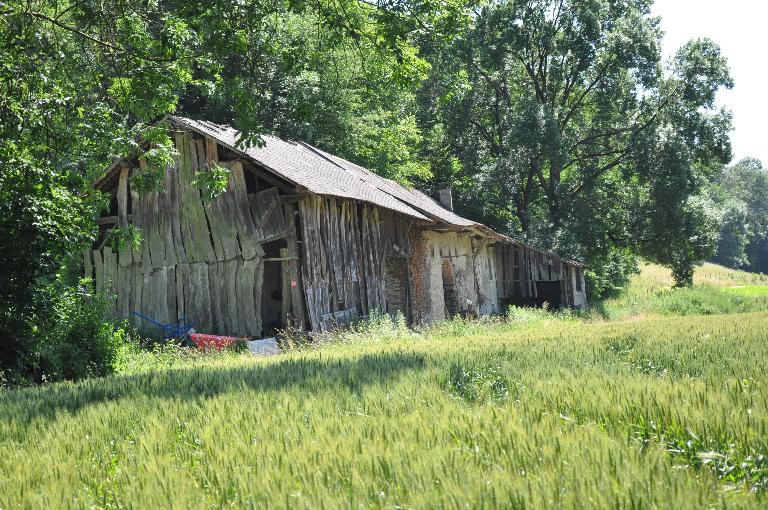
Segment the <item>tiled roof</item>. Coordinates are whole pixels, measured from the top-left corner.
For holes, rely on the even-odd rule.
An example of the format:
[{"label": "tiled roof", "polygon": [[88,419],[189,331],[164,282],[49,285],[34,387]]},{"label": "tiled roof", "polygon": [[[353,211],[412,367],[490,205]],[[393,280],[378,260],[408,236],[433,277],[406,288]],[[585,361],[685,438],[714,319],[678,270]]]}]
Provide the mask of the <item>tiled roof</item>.
[{"label": "tiled roof", "polygon": [[284,179],[304,187],[313,193],[353,199],[370,203],[417,218],[443,222],[451,226],[468,227],[480,224],[464,218],[443,207],[429,196],[415,189],[406,187],[390,179],[384,178],[361,166],[328,153],[302,142],[289,142],[270,135],[262,135],[263,147],[236,148],[236,142],[239,132],[232,127],[180,117],[170,117],[171,121],[218,140],[222,145],[241,153]]},{"label": "tiled roof", "polygon": [[[426,194],[414,188],[408,188],[390,179],[385,178],[361,166],[323,151],[303,142],[290,142],[271,135],[260,135],[265,144],[261,147],[237,148],[237,139],[240,133],[232,127],[170,115],[169,120],[204,135],[215,139],[221,144],[245,156],[286,180],[302,186],[313,193],[348,198],[369,203],[420,219],[443,223],[455,227],[469,227],[491,238],[524,246],[521,241],[503,235],[480,223],[464,218],[445,208]],[[536,251],[560,258],[558,255],[531,247]],[[580,262],[562,259],[567,263],[582,266]]]},{"label": "tiled roof", "polygon": [[[276,175],[288,181],[301,186],[313,193],[352,199],[369,203],[423,220],[430,219],[415,208],[381,189],[372,183],[370,179],[364,179],[362,173],[350,170],[308,145],[296,142],[289,142],[270,135],[260,135],[265,145],[258,147],[238,148],[236,142],[240,132],[231,127],[180,117],[168,117],[174,123],[215,139],[222,145],[243,155],[269,170]],[[391,185],[405,189],[393,181],[389,181]]]},{"label": "tiled roof", "polygon": [[[444,207],[427,195],[420,191],[413,188],[407,188],[394,181],[380,176],[365,168],[336,156],[324,152],[315,148],[311,149],[315,151],[357,177],[361,181],[369,184],[382,192],[386,193],[434,218],[453,226],[471,226],[480,224],[459,216]],[[312,148],[307,143],[303,145]]]}]

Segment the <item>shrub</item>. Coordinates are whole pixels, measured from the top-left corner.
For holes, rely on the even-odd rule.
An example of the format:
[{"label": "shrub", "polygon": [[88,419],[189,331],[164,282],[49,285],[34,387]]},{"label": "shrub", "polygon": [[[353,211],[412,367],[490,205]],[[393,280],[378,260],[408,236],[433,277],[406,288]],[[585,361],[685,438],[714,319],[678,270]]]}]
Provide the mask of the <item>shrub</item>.
[{"label": "shrub", "polygon": [[367,320],[357,322],[351,326],[347,332],[346,336],[348,340],[353,340],[363,338],[381,340],[385,341],[412,336],[413,332],[408,326],[405,317],[400,311],[395,316],[374,311],[370,315]]},{"label": "shrub", "polygon": [[553,318],[556,316],[556,312],[552,312],[546,307],[540,308],[512,306],[508,306],[506,318],[508,322],[516,324],[523,324],[541,321],[549,318]]},{"label": "shrub", "polygon": [[119,374],[133,374],[165,370],[188,363],[203,355],[202,351],[195,349],[180,346],[174,343],[154,343],[145,346],[137,337],[132,337],[123,344],[118,351],[113,367],[115,372]]},{"label": "shrub", "polygon": [[343,327],[339,327],[327,332],[311,334],[307,337],[300,332],[283,331],[281,343],[284,348],[297,348],[335,343],[385,342],[419,335],[408,326],[405,316],[399,312],[394,315],[373,311],[368,317]]},{"label": "shrub", "polygon": [[39,346],[39,362],[35,379],[39,381],[74,380],[92,376],[99,376],[111,373],[119,348],[126,336],[126,326],[117,324],[108,320],[109,305],[104,298],[90,294],[86,286],[70,287],[57,281],[43,288],[39,296],[42,302],[42,313],[36,322],[37,326],[34,333]]},{"label": "shrub", "polygon": [[456,315],[447,320],[427,325],[422,325],[417,328],[420,334],[430,338],[438,338],[454,336],[459,337],[485,333],[492,327],[503,324],[504,318],[500,316],[492,316],[475,318],[475,317]]},{"label": "shrub", "polygon": [[604,254],[589,257],[587,270],[585,272],[586,288],[590,301],[618,296],[627,286],[631,277],[639,272],[638,261],[634,253],[630,250],[618,250],[614,249]]},{"label": "shrub", "polygon": [[662,314],[681,315],[708,315],[728,313],[744,313],[764,310],[768,309],[768,295],[756,292],[741,294],[730,289],[725,290],[709,286],[702,285],[688,288],[677,288],[660,290],[655,293],[650,303],[652,310]]}]

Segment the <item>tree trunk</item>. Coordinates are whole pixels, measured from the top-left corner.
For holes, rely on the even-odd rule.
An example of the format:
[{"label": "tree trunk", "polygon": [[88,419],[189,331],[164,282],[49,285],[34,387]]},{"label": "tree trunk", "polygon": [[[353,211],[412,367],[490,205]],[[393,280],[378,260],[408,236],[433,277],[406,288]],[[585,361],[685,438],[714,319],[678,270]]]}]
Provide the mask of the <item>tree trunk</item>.
[{"label": "tree trunk", "polygon": [[547,198],[550,224],[553,230],[559,229],[562,221],[562,214],[560,189],[561,177],[561,167],[558,161],[550,161],[549,181],[546,191]]}]

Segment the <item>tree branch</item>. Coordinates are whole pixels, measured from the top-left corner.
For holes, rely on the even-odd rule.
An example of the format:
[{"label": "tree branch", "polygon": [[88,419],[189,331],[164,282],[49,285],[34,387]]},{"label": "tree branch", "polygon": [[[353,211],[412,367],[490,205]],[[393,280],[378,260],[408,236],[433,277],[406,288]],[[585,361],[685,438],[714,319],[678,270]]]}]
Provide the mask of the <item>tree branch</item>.
[{"label": "tree branch", "polygon": [[625,146],[624,148],[605,151],[604,152],[592,153],[587,154],[577,157],[573,158],[563,165],[563,170],[580,161],[594,158],[626,153],[630,146]]},{"label": "tree branch", "polygon": [[468,62],[485,80],[497,93],[501,93],[508,103],[510,99],[508,92],[504,90],[478,65],[470,55],[468,59],[467,58]]},{"label": "tree branch", "polygon": [[574,102],[564,118],[561,122],[561,129],[564,129],[572,117],[576,112],[578,108],[582,103],[584,99],[605,76],[610,65],[610,62],[606,62],[602,69],[593,80]]},{"label": "tree branch", "polygon": [[593,183],[602,175],[609,170],[619,165],[626,156],[629,151],[628,147],[626,152],[611,162],[600,168],[593,174],[586,179],[575,188],[570,194],[572,197],[577,195],[579,193],[589,184]]},{"label": "tree branch", "polygon": [[42,13],[31,11],[25,11],[20,14],[46,21],[64,30],[75,34],[94,43],[117,52],[133,55],[141,59],[156,62],[168,62],[168,59],[160,59],[139,54],[124,47],[120,46],[104,41],[82,31],[75,27],[66,24],[62,22],[58,18],[53,18]]}]

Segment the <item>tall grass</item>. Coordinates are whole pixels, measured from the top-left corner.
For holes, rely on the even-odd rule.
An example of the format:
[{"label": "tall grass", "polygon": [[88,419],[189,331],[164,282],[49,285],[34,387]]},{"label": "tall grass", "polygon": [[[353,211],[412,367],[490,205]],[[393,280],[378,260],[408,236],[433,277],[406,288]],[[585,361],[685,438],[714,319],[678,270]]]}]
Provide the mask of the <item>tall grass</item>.
[{"label": "tall grass", "polygon": [[658,265],[643,263],[639,274],[633,277],[627,290],[621,296],[594,305],[606,318],[615,319],[651,315],[707,315],[733,313],[745,313],[768,310],[768,276],[730,269],[710,263],[706,263],[696,269],[694,276],[694,287],[680,289],[672,288],[671,271]]},{"label": "tall grass", "polygon": [[374,508],[764,508],[768,435],[768,313],[705,317],[657,317],[621,322],[585,322],[566,317],[537,317],[520,324],[441,325],[441,329],[390,335],[385,341],[331,342],[318,349],[300,349],[275,358],[216,357],[187,367],[0,392],[0,508],[218,508],[223,507]]},{"label": "tall grass", "polygon": [[162,343],[158,342],[146,345],[138,339],[128,335],[119,348],[112,367],[115,373],[125,375],[132,375],[150,372],[163,371],[185,367],[208,366],[211,362],[229,359],[247,359],[251,356],[240,349],[229,349],[209,351],[205,351],[195,348],[183,347],[173,342]]}]

